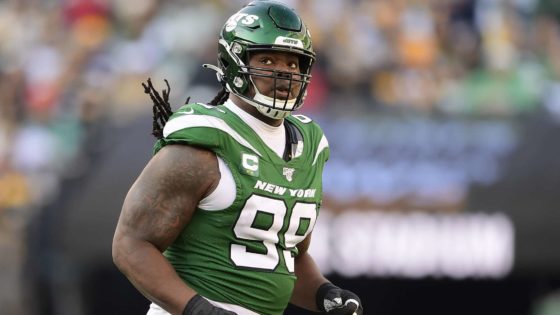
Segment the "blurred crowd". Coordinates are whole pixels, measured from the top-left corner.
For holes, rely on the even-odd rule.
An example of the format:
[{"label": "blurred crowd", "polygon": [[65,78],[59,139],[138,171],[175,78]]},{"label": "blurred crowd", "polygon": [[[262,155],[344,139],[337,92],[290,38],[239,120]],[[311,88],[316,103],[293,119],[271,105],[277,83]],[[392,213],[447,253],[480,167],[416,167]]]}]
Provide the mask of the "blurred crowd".
[{"label": "blurred crowd", "polygon": [[[227,17],[247,1],[216,0],[192,1],[166,0],[5,0],[0,3],[0,244],[13,244],[9,240],[35,212],[58,195],[61,181],[84,172],[83,149],[97,139],[91,136],[101,124],[122,124],[150,111],[150,102],[141,90],[140,82],[151,76],[157,84],[167,77],[174,88],[172,96],[175,109],[188,94],[202,97],[196,101],[210,100],[218,89],[214,76],[202,72],[201,63],[215,63],[218,32]],[[339,114],[347,108],[362,113],[388,108],[425,113],[503,117],[511,117],[531,111],[541,105],[560,116],[560,2],[552,0],[288,0],[301,14],[311,30],[318,61],[305,111],[323,114]]]},{"label": "blurred crowd", "polygon": [[[188,93],[210,97],[217,88],[212,76],[201,74],[200,63],[215,62],[217,34],[225,19],[245,2],[220,0],[183,2],[175,0],[10,0],[0,3],[0,186],[0,210],[5,221],[6,210],[41,205],[56,196],[59,180],[81,170],[76,160],[92,126],[103,120],[121,123],[149,110],[149,103],[139,86],[150,75],[156,79],[169,78],[174,88],[175,105]],[[386,107],[431,112],[506,116],[529,111],[543,103],[553,111],[560,111],[560,54],[556,53],[560,47],[559,5],[553,0],[353,0],[305,1],[289,0],[290,4],[299,10],[311,29],[318,60],[306,111],[337,112],[350,108],[366,111]]]}]

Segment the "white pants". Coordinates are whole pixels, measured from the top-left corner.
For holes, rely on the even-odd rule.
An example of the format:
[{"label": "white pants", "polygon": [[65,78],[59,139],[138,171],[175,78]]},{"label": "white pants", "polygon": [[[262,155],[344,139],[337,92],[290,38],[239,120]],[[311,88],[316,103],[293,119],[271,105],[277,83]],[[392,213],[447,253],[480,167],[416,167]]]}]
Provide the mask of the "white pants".
[{"label": "white pants", "polygon": [[[225,303],[216,302],[205,298],[207,300],[212,304],[223,309],[234,312],[239,315],[259,315],[259,314],[247,309],[237,305]],[[169,315],[171,314],[164,310],[156,304],[151,303],[150,308],[148,311],[147,315]]]}]

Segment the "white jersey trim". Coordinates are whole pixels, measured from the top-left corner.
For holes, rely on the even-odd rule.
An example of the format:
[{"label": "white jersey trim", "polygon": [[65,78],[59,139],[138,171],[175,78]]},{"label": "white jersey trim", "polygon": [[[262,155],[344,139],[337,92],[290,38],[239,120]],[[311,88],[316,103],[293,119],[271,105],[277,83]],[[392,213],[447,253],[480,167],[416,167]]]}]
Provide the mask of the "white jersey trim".
[{"label": "white jersey trim", "polygon": [[236,185],[231,171],[225,162],[219,157],[217,156],[220,173],[221,174],[219,182],[216,188],[207,196],[199,202],[198,207],[203,210],[210,211],[216,211],[225,209],[232,205],[235,200],[236,196]]},{"label": "white jersey trim", "polygon": [[312,165],[316,165],[315,164],[320,153],[324,150],[329,147],[328,141],[324,134],[319,143],[314,159]]},{"label": "white jersey trim", "polygon": [[[190,113],[186,113],[181,116],[169,120],[166,124],[163,131],[163,136],[167,137],[173,133],[183,129],[197,127],[206,127],[218,129],[227,133],[235,140],[242,145],[253,151],[260,156],[263,155],[257,150],[245,139],[229,126],[226,122],[219,118],[211,116],[201,115],[194,115]],[[181,112],[176,113],[181,115]]]}]

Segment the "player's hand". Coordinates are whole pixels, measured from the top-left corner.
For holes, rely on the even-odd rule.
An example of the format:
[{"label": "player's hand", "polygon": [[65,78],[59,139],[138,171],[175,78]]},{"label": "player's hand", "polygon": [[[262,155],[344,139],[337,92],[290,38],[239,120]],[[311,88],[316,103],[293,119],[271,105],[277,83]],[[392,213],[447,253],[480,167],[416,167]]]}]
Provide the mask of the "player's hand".
[{"label": "player's hand", "polygon": [[316,298],[317,307],[326,314],[333,315],[363,315],[363,308],[360,300],[358,296],[352,292],[347,290],[344,290],[328,282],[319,287]]},{"label": "player's hand", "polygon": [[197,294],[189,301],[183,311],[183,315],[238,315],[236,313],[222,309],[213,305],[201,296]]}]

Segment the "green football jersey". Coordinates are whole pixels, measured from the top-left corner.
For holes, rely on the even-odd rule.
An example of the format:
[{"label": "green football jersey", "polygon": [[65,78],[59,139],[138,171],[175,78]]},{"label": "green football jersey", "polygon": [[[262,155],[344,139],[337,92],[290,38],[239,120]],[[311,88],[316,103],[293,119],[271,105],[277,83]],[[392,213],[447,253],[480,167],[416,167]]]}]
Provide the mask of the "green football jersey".
[{"label": "green football jersey", "polygon": [[154,153],[167,144],[185,144],[205,148],[212,151],[224,161],[230,169],[236,185],[236,196],[232,205],[226,209],[215,211],[197,209],[188,225],[164,254],[184,281],[201,295],[215,301],[238,305],[260,314],[271,315],[282,314],[291,297],[296,278],[294,272],[294,258],[298,253],[296,246],[312,231],[318,214],[322,195],[322,172],[329,155],[328,143],[319,126],[304,115],[286,117],[301,133],[303,141],[292,160],[286,161],[281,158],[265,144],[252,128],[225,106],[212,106],[201,104],[189,104],[177,111],[165,125],[164,138],[156,142]]}]

